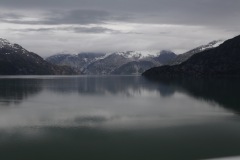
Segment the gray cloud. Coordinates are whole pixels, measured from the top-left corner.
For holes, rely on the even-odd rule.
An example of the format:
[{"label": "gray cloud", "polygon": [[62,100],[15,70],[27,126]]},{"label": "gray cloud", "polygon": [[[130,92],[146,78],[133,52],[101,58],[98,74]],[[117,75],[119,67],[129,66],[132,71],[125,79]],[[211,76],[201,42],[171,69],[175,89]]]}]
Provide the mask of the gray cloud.
[{"label": "gray cloud", "polygon": [[[165,8],[165,10],[171,10],[176,9],[181,10],[186,8],[193,9],[197,9],[196,11],[203,10],[201,9],[209,10],[210,7],[214,11],[219,10],[215,6],[220,7],[220,9],[224,8],[226,9],[230,9],[229,7],[234,9],[238,8],[239,0],[230,0],[226,1],[218,0],[180,0],[182,1],[176,0],[147,0],[149,1],[143,0],[88,0],[67,0],[69,1],[63,0],[40,0],[42,1],[36,0],[9,0],[5,1],[1,1],[0,4],[1,6],[11,8],[33,8],[34,10],[37,8],[43,9],[46,8],[59,8],[63,9],[70,8],[93,8],[119,10],[127,11],[131,10],[135,12],[140,11],[144,12],[148,11],[152,12],[161,9]],[[227,12],[223,10],[222,12]]]},{"label": "gray cloud", "polygon": [[82,27],[77,26],[73,27],[60,27],[52,28],[54,27],[48,28],[33,28],[17,29],[11,29],[11,31],[24,32],[46,32],[63,31],[69,31],[77,33],[95,34],[105,33],[114,34],[118,34],[123,33],[123,32],[116,30],[111,29],[103,27]]},{"label": "gray cloud", "polygon": [[110,29],[102,27],[93,27],[89,28],[83,27],[74,27],[69,29],[72,30],[77,33],[120,33],[120,31]]},{"label": "gray cloud", "polygon": [[[182,52],[199,45],[207,43],[215,39],[228,38],[238,34],[240,30],[240,23],[239,19],[240,15],[240,0],[142,0],[2,0],[0,3],[0,20],[1,24],[0,29],[0,34],[5,38],[24,45],[34,51],[45,54],[52,53],[59,50],[67,50],[72,49],[80,51],[88,51],[92,49],[97,52],[99,51],[104,52],[127,50],[159,49],[164,48],[176,50]],[[81,46],[78,42],[81,41]]]},{"label": "gray cloud", "polygon": [[0,13],[0,19],[4,19],[2,20],[7,19],[18,19],[23,18],[23,16],[18,14],[12,13]]},{"label": "gray cloud", "polygon": [[29,9],[27,10],[35,9],[40,10],[45,12],[45,17],[37,21],[26,21],[19,19],[5,20],[5,22],[21,24],[45,24],[49,25],[64,24],[100,24],[108,22],[116,21],[132,23],[141,23],[164,24],[198,25],[219,27],[240,26],[238,19],[240,15],[240,0],[229,0],[227,1],[217,0],[147,0],[106,0],[49,0],[33,1],[35,0],[22,0],[21,2],[16,0],[9,0],[7,1],[1,1],[0,6],[3,7]]},{"label": "gray cloud", "polygon": [[50,14],[55,16],[48,17],[45,21],[42,21],[43,24],[81,24],[96,24],[103,23],[109,19],[110,18],[111,18],[109,13],[105,11],[91,10],[71,10],[73,11],[63,12],[59,12],[61,11],[50,13]]},{"label": "gray cloud", "polygon": [[[83,25],[92,24],[103,24],[107,22],[111,22],[116,21],[114,22],[121,21],[129,21],[129,17],[125,15],[125,17],[123,14],[117,15],[116,14],[107,12],[108,11],[95,10],[77,9],[79,10],[61,11],[57,10],[53,11],[49,11],[42,15],[38,17],[36,16],[33,17],[25,15],[20,15],[12,13],[6,13],[1,15],[3,16],[0,16],[0,20],[3,22],[17,24],[22,24],[41,25],[53,25],[74,24],[79,24]],[[35,18],[35,20],[25,20],[28,18]]]}]

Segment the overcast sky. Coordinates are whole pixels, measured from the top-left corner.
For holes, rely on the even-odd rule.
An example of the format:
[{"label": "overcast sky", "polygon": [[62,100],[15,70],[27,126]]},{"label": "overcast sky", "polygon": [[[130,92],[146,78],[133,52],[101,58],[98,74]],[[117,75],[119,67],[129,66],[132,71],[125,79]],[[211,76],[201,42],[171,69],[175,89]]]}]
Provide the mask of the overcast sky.
[{"label": "overcast sky", "polygon": [[236,36],[240,33],[240,0],[0,0],[0,37],[21,45],[28,50],[35,52],[44,57],[60,52],[65,51],[76,53],[81,52],[111,52],[133,50],[157,50],[168,49],[178,53],[182,53],[199,45],[208,43],[213,40],[226,39]]}]

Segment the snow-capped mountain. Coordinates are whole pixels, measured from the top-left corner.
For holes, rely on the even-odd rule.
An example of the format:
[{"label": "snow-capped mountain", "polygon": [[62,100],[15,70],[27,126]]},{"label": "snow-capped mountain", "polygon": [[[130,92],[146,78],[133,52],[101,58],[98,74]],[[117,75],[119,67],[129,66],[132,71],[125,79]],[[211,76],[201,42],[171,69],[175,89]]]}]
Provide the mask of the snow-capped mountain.
[{"label": "snow-capped mountain", "polygon": [[139,60],[142,59],[152,57],[156,57],[160,55],[160,51],[157,51],[154,50],[150,51],[134,51],[118,52],[114,53],[117,54],[129,59]]},{"label": "snow-capped mountain", "polygon": [[17,44],[10,43],[8,40],[0,38],[0,75],[37,75],[35,74],[41,75],[62,74],[76,74],[71,68],[67,67],[60,67],[47,62],[41,57],[34,53],[28,51],[19,45]]},{"label": "snow-capped mountain", "polygon": [[185,53],[179,55],[174,59],[172,60],[174,61],[170,61],[169,65],[177,65],[187,60],[194,55],[203,51],[218,47],[220,45],[225,41],[222,40],[216,40],[218,41],[213,41],[205,45],[200,46],[189,51]]},{"label": "snow-capped mountain", "polygon": [[172,60],[176,57],[176,54],[170,51],[125,51],[127,52],[103,53],[80,53],[76,55],[68,54],[59,54],[51,56],[46,59],[47,61],[57,65],[65,65],[73,67],[76,70],[84,74],[92,74],[96,75],[107,74],[141,74],[147,69],[165,64]]}]

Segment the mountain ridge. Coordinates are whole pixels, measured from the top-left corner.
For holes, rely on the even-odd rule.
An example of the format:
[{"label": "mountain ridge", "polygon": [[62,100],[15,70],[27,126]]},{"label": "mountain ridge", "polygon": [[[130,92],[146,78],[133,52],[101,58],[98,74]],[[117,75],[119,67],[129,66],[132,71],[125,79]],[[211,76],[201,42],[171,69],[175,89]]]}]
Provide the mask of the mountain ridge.
[{"label": "mountain ridge", "polygon": [[218,46],[224,42],[224,40],[215,40],[207,44],[199,46],[186,52],[182,54],[180,54],[174,59],[167,64],[170,65],[175,65],[180,64],[187,60],[195,54],[196,54],[203,51],[214,48],[218,47]]},{"label": "mountain ridge", "polygon": [[70,68],[66,66],[61,66],[61,67],[51,64],[47,62],[41,57],[35,53],[29,51],[25,49],[21,46],[17,44],[10,43],[8,40],[0,38],[0,75],[52,75],[71,74],[75,74],[77,73]]},{"label": "mountain ridge", "polygon": [[180,64],[171,66],[167,65],[150,69],[143,73],[143,75],[147,77],[170,76],[187,76],[185,75],[192,76],[240,76],[240,35],[226,41],[220,45],[218,47],[203,51],[196,54],[184,62]]}]

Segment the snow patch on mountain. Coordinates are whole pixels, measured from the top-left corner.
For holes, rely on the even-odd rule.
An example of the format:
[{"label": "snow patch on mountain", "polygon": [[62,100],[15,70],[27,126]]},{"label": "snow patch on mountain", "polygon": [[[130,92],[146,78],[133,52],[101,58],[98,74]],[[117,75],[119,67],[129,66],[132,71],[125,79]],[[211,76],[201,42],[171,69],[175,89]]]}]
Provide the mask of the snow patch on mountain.
[{"label": "snow patch on mountain", "polygon": [[0,38],[0,49],[8,47],[6,48],[13,50],[14,52],[18,52],[15,50],[19,50],[17,51],[21,50],[21,53],[24,54],[28,53],[28,51],[20,46],[21,45],[11,43],[7,40],[2,38]]},{"label": "snow patch on mountain", "polygon": [[216,42],[214,45],[211,46],[214,48],[220,46],[223,42],[224,44],[224,40],[219,40],[217,41]]},{"label": "snow patch on mountain", "polygon": [[216,40],[218,41],[213,41],[206,45],[203,45],[200,49],[200,51],[202,51],[213,48],[217,47],[223,43],[225,41],[221,40]]},{"label": "snow patch on mountain", "polygon": [[160,51],[158,50],[159,51],[155,50],[151,50],[147,51],[148,50],[144,51],[132,51],[118,52],[114,53],[117,54],[129,59],[138,59],[138,60],[150,57],[156,57],[160,55]]},{"label": "snow patch on mountain", "polygon": [[105,53],[107,54],[102,55],[104,56],[96,57],[94,61],[98,61],[99,60],[104,59],[111,55],[111,53]]},{"label": "snow patch on mountain", "polygon": [[13,44],[11,44],[8,40],[0,38],[0,48],[3,48],[5,46],[13,46]]}]

